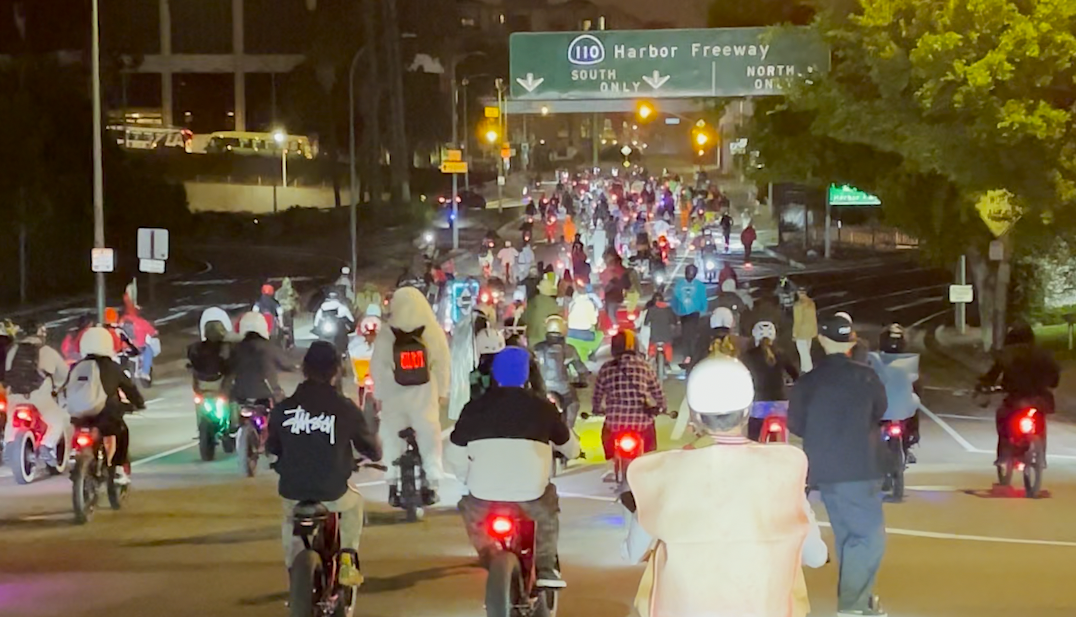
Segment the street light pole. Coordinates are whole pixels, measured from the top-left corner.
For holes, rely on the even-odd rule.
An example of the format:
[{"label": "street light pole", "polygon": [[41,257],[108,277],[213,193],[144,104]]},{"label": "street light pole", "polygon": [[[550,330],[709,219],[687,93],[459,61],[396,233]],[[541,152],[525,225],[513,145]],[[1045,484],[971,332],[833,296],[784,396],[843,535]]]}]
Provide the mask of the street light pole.
[{"label": "street light pole", "polygon": [[[506,180],[504,168],[504,159],[500,152],[496,152],[496,146],[494,146],[499,163],[498,168],[498,212],[503,214],[503,190]],[[503,82],[499,77],[495,83],[498,95],[498,107],[501,126],[500,135],[502,139],[508,138],[505,132],[506,120],[504,111],[503,90]]]},{"label": "street light pole", "polygon": [[[451,212],[452,242],[453,250],[459,250],[459,199],[458,174],[451,173]],[[452,149],[459,148],[458,123],[458,105],[459,91],[456,76],[456,62],[454,58],[451,64],[451,74],[450,78],[451,88],[451,97],[452,108],[451,112],[452,134]]]},{"label": "street light pole", "polygon": [[467,86],[469,85],[469,81],[466,77],[461,81],[462,89],[463,116],[462,120],[465,131],[463,141],[464,160],[468,163],[468,170],[464,175],[465,189],[470,191],[469,176],[469,169],[471,160],[470,151],[470,130],[468,108]]},{"label": "street light pole", "polygon": [[[93,128],[93,202],[94,224],[94,248],[105,248],[103,200],[102,126],[101,91],[99,5],[98,0],[92,0],[92,36],[91,53]],[[96,288],[96,305],[99,323],[104,323],[105,303],[105,278],[103,272],[97,272],[95,284]]]}]

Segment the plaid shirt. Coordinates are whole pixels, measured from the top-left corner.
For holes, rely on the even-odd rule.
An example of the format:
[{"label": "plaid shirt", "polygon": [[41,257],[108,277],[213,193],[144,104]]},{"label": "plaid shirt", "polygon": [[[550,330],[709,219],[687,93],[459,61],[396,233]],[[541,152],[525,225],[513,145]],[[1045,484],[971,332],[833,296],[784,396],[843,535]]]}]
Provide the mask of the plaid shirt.
[{"label": "plaid shirt", "polygon": [[653,426],[655,416],[666,409],[666,400],[660,383],[652,367],[642,356],[636,353],[625,353],[604,364],[600,370],[594,387],[592,408],[595,415],[605,415],[605,425],[612,429],[645,429]]}]

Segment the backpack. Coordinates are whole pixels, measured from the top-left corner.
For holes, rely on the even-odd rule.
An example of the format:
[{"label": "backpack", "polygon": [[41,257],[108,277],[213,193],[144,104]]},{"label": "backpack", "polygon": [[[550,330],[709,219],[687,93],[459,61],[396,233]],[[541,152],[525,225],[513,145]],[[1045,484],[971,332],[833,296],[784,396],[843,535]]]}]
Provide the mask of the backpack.
[{"label": "backpack", "polygon": [[68,413],[75,418],[89,418],[96,417],[105,407],[107,400],[107,395],[101,381],[99,366],[94,358],[87,358],[76,363],[69,373],[68,380],[63,389],[65,393]]},{"label": "backpack", "polygon": [[424,385],[430,381],[430,375],[428,365],[427,348],[420,338],[424,330],[424,326],[410,332],[406,332],[395,328],[391,328],[395,338],[393,345],[393,357],[394,377],[397,384],[404,386],[411,386]]},{"label": "backpack", "polygon": [[36,391],[45,382],[45,376],[39,368],[39,353],[41,345],[34,343],[24,342],[17,345],[10,369],[7,370],[5,379],[11,393],[18,395],[27,396]]}]

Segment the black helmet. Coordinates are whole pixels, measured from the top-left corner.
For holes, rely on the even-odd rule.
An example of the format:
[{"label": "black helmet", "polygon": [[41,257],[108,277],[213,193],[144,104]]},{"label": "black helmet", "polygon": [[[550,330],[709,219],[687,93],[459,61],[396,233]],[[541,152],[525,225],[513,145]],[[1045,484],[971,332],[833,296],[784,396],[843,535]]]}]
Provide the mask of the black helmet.
[{"label": "black helmet", "polygon": [[879,344],[880,351],[888,353],[903,353],[906,347],[905,329],[899,323],[893,323],[883,330],[880,335]]}]

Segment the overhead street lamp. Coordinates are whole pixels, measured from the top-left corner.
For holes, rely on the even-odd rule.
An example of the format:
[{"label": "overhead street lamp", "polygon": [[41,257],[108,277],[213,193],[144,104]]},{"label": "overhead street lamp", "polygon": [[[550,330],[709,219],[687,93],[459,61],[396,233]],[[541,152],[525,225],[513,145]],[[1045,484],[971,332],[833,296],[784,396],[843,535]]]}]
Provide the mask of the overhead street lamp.
[{"label": "overhead street lamp", "polygon": [[[281,185],[286,187],[287,183],[287,168],[286,164],[287,146],[287,134],[281,130],[276,130],[273,134],[273,140],[281,150],[282,180]],[[273,184],[273,210],[274,214],[278,212],[277,187],[275,182]]]},{"label": "overhead street lamp", "polygon": [[[453,55],[449,66],[451,93],[452,149],[459,148],[459,121],[458,117],[459,109],[459,85],[457,81],[457,67],[459,63],[469,57],[486,54],[482,51],[474,51],[459,55]],[[451,178],[452,239],[454,250],[459,248],[459,219],[458,215],[459,199],[458,174],[452,173]]]}]

